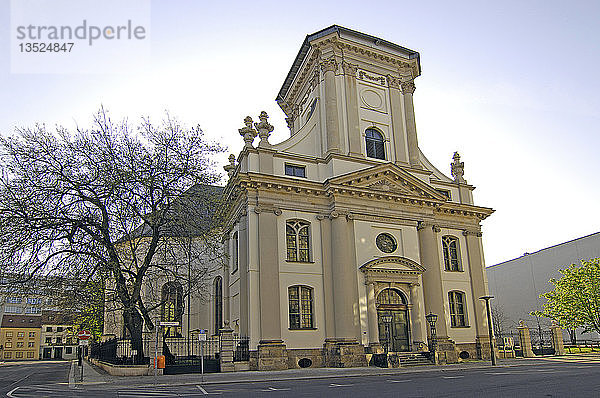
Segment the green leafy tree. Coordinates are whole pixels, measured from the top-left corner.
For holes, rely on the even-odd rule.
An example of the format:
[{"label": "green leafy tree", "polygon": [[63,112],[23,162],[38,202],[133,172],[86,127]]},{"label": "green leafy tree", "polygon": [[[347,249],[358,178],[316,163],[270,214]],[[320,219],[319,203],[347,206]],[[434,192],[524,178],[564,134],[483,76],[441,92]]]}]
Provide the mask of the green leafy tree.
[{"label": "green leafy tree", "polygon": [[544,293],[540,297],[547,299],[542,311],[535,314],[553,319],[566,329],[584,328],[586,332],[593,331],[600,333],[600,257],[587,261],[581,261],[581,265],[572,264],[569,268],[560,271],[563,276],[559,279],[550,279],[554,286],[554,290]]}]

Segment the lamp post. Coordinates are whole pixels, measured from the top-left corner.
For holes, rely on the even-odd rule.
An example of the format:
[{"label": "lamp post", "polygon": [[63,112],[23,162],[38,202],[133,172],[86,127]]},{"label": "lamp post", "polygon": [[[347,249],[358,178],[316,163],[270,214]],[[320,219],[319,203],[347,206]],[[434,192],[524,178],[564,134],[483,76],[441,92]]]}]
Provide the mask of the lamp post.
[{"label": "lamp post", "polygon": [[382,317],[382,321],[384,322],[386,330],[386,355],[389,351],[389,348],[391,340],[390,331],[390,325],[392,321],[392,315],[383,315]]},{"label": "lamp post", "polygon": [[437,347],[437,338],[436,327],[435,327],[438,317],[438,315],[434,314],[430,312],[430,313],[425,316],[428,323],[430,327],[430,336],[431,338],[429,346],[430,351],[431,351],[434,355]]},{"label": "lamp post", "polygon": [[490,344],[490,350],[492,366],[496,366],[496,359],[494,347],[493,332],[491,314],[490,305],[489,301],[495,296],[487,295],[488,296],[483,296],[478,299],[484,300],[486,305],[487,318],[488,324],[488,329]]}]

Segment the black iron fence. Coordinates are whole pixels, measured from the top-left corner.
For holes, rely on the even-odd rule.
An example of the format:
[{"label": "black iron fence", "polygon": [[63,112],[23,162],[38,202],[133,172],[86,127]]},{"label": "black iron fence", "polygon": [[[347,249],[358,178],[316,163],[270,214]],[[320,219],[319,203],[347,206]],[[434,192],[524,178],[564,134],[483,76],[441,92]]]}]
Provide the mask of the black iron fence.
[{"label": "black iron fence", "polygon": [[131,342],[130,340],[120,339],[115,338],[104,342],[92,343],[90,347],[90,357],[109,363],[116,365],[131,365],[150,364],[150,354],[151,340],[145,340],[142,342],[143,350],[143,357],[138,356],[136,351],[132,349]]},{"label": "black iron fence", "polygon": [[249,361],[250,356],[249,351],[249,337],[243,337],[235,336],[233,340],[234,352],[234,362]]}]

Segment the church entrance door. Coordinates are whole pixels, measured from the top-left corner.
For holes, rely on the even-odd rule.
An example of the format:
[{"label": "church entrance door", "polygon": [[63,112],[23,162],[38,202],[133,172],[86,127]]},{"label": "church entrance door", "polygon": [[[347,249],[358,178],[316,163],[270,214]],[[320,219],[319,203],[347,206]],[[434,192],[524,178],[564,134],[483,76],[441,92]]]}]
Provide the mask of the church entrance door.
[{"label": "church entrance door", "polygon": [[377,296],[377,307],[379,334],[379,341],[386,347],[388,352],[401,352],[410,351],[409,336],[408,310],[405,299],[401,292],[394,289],[385,289]]}]

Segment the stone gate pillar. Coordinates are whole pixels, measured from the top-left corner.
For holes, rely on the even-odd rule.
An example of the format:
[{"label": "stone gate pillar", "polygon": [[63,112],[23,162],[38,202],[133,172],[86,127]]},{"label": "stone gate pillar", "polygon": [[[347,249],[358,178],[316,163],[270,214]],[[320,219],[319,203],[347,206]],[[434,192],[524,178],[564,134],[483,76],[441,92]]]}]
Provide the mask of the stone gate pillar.
[{"label": "stone gate pillar", "polygon": [[531,338],[529,329],[521,319],[520,326],[516,329],[518,329],[520,343],[523,353],[523,357],[527,358],[535,356],[532,349]]},{"label": "stone gate pillar", "polygon": [[556,324],[553,324],[550,328],[552,339],[553,346],[555,350],[555,355],[565,355],[566,353],[564,346],[562,330],[561,327]]},{"label": "stone gate pillar", "polygon": [[232,372],[235,370],[234,363],[234,353],[233,330],[229,326],[229,320],[224,320],[224,328],[220,329],[220,366],[221,372]]}]

